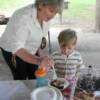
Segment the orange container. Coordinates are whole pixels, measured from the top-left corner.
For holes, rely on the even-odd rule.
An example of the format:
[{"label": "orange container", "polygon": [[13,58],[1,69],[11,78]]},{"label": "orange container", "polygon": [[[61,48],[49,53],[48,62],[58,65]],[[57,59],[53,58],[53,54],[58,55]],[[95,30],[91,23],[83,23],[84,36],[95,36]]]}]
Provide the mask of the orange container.
[{"label": "orange container", "polygon": [[46,76],[46,70],[43,68],[39,68],[35,73],[36,77],[39,78],[37,77],[42,77]]},{"label": "orange container", "polygon": [[46,77],[46,70],[43,68],[39,68],[35,73],[35,74],[37,78],[37,87],[46,86],[47,86],[48,81]]}]

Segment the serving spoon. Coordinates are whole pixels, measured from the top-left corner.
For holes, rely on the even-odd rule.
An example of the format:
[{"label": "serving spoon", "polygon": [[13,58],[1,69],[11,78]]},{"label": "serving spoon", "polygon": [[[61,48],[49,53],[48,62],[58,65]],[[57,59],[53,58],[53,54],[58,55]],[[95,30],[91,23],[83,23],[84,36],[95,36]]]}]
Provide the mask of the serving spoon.
[{"label": "serving spoon", "polygon": [[57,75],[55,70],[54,65],[52,65],[54,76],[53,74],[53,79],[57,79]]}]

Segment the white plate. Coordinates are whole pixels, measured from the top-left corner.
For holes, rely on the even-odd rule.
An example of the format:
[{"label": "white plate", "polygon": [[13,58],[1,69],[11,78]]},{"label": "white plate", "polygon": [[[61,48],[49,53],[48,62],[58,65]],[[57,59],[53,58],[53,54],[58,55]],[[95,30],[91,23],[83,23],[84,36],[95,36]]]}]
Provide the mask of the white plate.
[{"label": "white plate", "polygon": [[57,99],[55,100],[63,100],[63,98],[62,94],[60,90],[54,87],[51,87],[55,89],[57,95]]},{"label": "white plate", "polygon": [[[66,79],[62,78],[57,78],[57,80],[63,80],[64,82],[64,88],[61,90],[63,90],[69,86],[69,83]],[[52,86],[50,83],[54,80],[49,80],[48,85],[51,86]],[[54,87],[55,86],[53,86],[53,87]]]},{"label": "white plate", "polygon": [[57,97],[58,93],[56,92],[54,88],[49,87],[45,86],[46,87],[41,87],[34,90],[31,94],[31,100],[58,100]]}]

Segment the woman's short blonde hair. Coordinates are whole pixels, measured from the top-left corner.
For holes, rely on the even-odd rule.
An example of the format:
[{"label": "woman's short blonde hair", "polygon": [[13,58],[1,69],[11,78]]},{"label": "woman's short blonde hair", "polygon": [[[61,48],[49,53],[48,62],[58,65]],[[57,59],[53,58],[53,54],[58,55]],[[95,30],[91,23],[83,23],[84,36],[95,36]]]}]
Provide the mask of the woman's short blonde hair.
[{"label": "woman's short blonde hair", "polygon": [[35,0],[35,6],[37,7],[41,4],[47,5],[53,7],[57,9],[58,13],[62,12],[64,4],[64,0]]}]

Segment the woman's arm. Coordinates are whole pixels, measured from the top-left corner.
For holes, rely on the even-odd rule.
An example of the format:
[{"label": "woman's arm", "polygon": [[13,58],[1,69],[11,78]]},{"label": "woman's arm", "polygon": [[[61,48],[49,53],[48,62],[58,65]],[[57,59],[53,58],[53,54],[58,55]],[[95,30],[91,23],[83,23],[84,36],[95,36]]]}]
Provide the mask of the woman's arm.
[{"label": "woman's arm", "polygon": [[23,48],[21,49],[20,49],[14,54],[19,57],[23,60],[28,63],[34,64],[38,64],[39,66],[44,67],[52,66],[54,62],[53,61],[50,57],[46,56],[40,57],[33,55],[32,56],[29,52],[28,54],[28,51]]},{"label": "woman's arm", "polygon": [[41,58],[37,56],[30,54],[26,49],[22,48],[23,49],[20,49],[14,54],[23,60],[28,63],[35,64],[36,64],[40,65],[41,61]]}]

